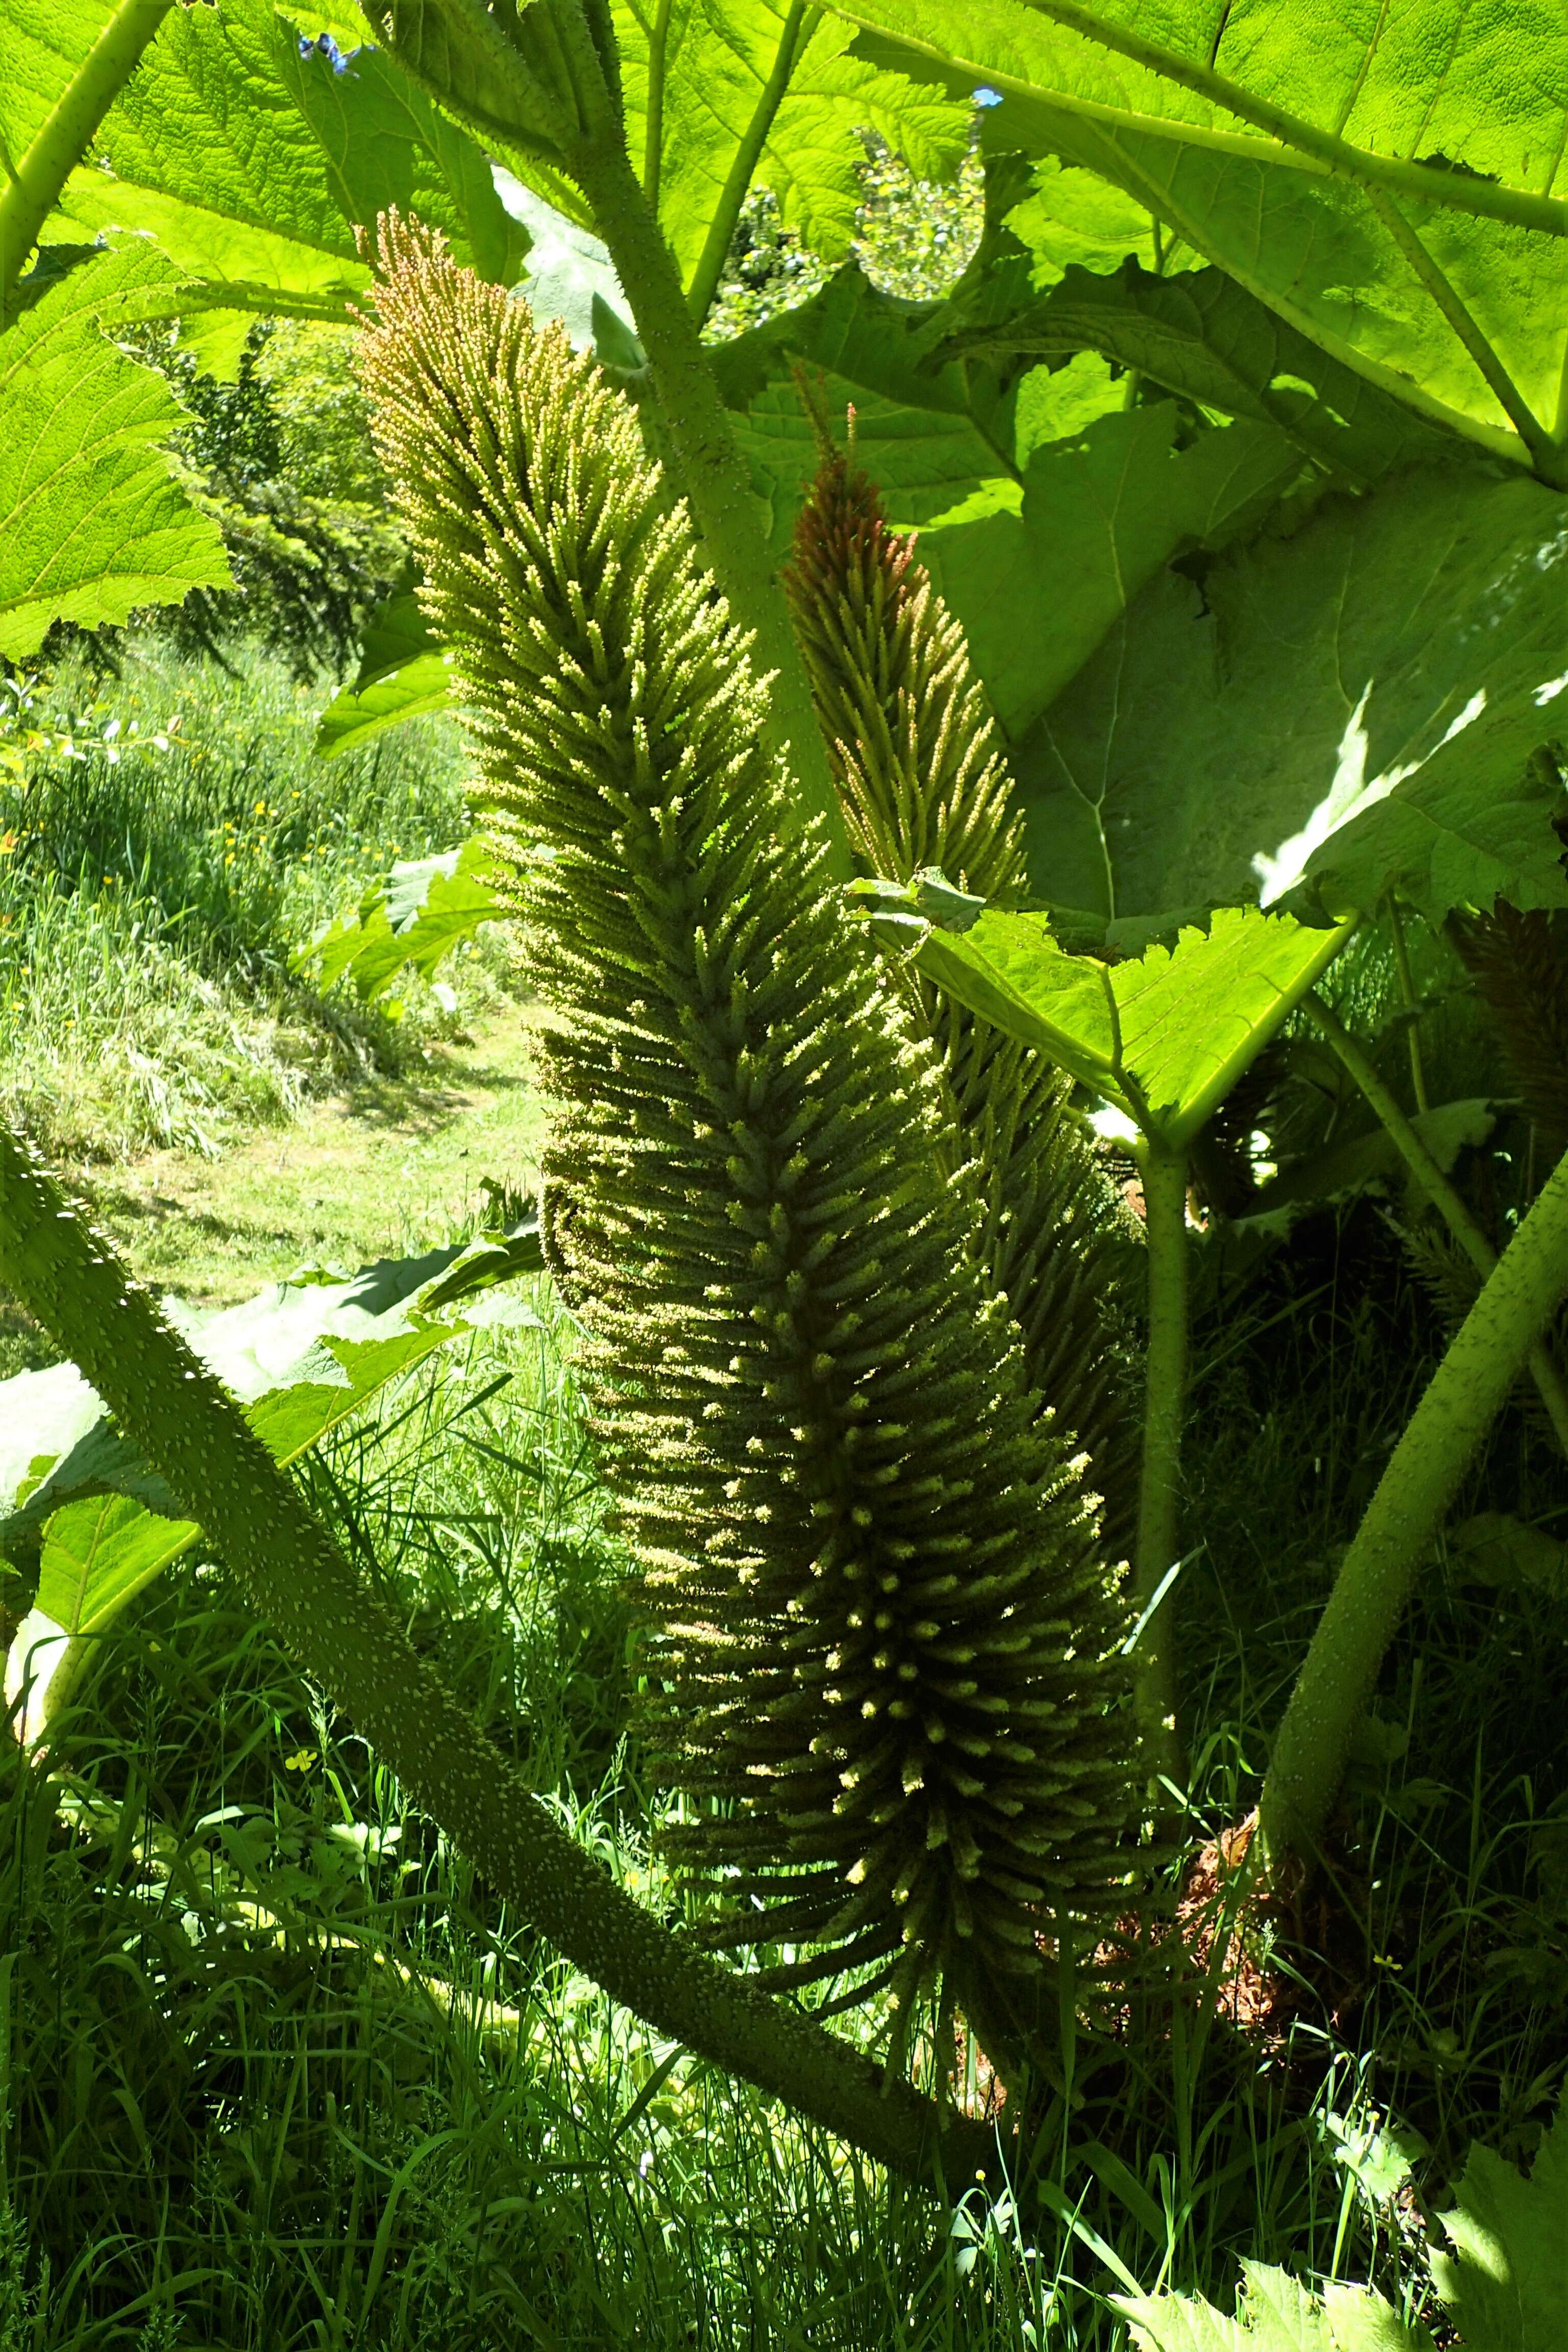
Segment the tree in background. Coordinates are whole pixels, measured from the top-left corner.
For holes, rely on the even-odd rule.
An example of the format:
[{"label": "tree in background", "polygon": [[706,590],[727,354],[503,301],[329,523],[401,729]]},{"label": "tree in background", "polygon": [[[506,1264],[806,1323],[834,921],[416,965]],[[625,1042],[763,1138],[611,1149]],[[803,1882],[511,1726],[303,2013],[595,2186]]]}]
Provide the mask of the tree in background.
[{"label": "tree in background", "polygon": [[182,349],[178,329],[149,331],[142,349],[170,382],[192,418],[171,439],[179,476],[195,508],[218,524],[234,576],[232,588],[196,588],[158,625],[179,645],[216,653],[237,637],[251,637],[284,657],[298,679],[340,675],[354,656],[367,620],[404,567],[405,550],[373,449],[348,341],[339,330],[310,321],[263,320],[248,329],[231,383],[202,370],[199,353]]}]

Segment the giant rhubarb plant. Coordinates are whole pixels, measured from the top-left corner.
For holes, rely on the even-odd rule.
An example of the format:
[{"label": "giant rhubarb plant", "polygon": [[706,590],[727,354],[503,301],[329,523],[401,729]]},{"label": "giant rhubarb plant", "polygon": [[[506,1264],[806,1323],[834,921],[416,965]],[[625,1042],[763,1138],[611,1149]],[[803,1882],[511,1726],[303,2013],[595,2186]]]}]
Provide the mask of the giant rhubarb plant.
[{"label": "giant rhubarb plant", "polygon": [[813,1946],[776,1983],[873,1964],[898,1981],[901,2021],[918,1984],[940,1975],[961,2000],[1039,1967],[1039,1944],[1125,1900],[1133,1778],[1118,1654],[1126,1626],[1070,1446],[1036,1414],[1020,1339],[984,1268],[983,1218],[973,1188],[949,1176],[957,1150],[937,1060],[882,988],[871,941],[842,915],[817,832],[780,856],[784,785],[763,746],[764,687],[644,452],[634,414],[554,326],[535,332],[525,309],[453,266],[433,236],[391,221],[365,372],[379,441],[421,560],[430,617],[453,646],[479,754],[493,846],[512,875],[533,973],[558,1014],[539,1070],[554,1124],[550,1169],[574,1203],[562,1243],[593,1322],[584,1367],[603,1444],[639,1555],[658,1684],[655,1738],[686,1806],[668,1840],[689,1871],[724,1874],[709,1942]]}]

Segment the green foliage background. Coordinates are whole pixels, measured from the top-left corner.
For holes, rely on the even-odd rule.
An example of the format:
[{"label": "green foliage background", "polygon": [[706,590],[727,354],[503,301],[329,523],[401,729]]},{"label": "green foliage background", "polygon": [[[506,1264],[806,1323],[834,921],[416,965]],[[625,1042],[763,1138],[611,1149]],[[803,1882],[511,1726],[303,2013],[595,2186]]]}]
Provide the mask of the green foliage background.
[{"label": "green foliage background", "polygon": [[[1167,12],[1159,42],[1121,1],[845,5],[809,22],[768,0],[617,9],[633,153],[677,257],[760,503],[767,561],[788,539],[817,455],[796,369],[858,446],[964,626],[1031,814],[1028,909],[947,933],[918,891],[879,916],[995,1005],[1005,980],[1053,1051],[1188,1155],[1177,1242],[1193,1286],[1181,1703],[1191,1739],[1189,1856],[1243,1813],[1361,1507],[1456,1325],[1477,1296],[1442,1222],[1302,1015],[1284,1003],[1327,915],[1362,929],[1321,980],[1463,1202],[1500,1245],[1528,1213],[1550,1164],[1561,1039],[1563,131],[1568,89],[1552,26],[1506,10],[1484,29],[1433,0],[1380,37],[1307,6]],[[948,2236],[873,2170],[607,2013],[468,1873],[257,1630],[225,1612],[199,1559],[130,1611],[62,1732],[62,1771],[9,1780],[6,2163],[1,2326],[72,2339],[1112,2343],[1109,2293],[1176,2285],[1215,2307],[1148,2306],[1138,2324],[1265,2342],[1264,2303],[1294,2305],[1296,2336],[1347,2352],[1370,2307],[1257,2270],[1251,2326],[1228,2310],[1236,2256],[1373,2282],[1416,2342],[1434,2279],[1468,2335],[1534,2351],[1547,2219],[1506,2242],[1518,2309],[1468,2308],[1431,2218],[1464,2175],[1515,2218],[1557,2178],[1537,2142],[1563,2066],[1561,1465],[1529,1399],[1512,1401],[1410,1570],[1412,1591],[1331,1822],[1331,1890],[1272,1957],[1298,1991],[1238,2077],[1229,2036],[1206,2013],[1191,2049],[1161,2021],[1086,2110],[1047,2099],[1038,2179],[952,2207]],[[443,57],[394,9],[349,74],[258,0],[177,12],[112,110],[63,162],[33,281],[19,282],[33,235],[0,236],[0,649],[33,661],[51,617],[88,635],[97,671],[17,675],[1,748],[0,1012],[5,1085],[60,1148],[181,1139],[216,1149],[240,1122],[437,1031],[445,1008],[421,981],[399,1030],[346,989],[313,999],[300,950],[395,861],[453,847],[468,819],[445,721],[308,766],[299,720],[348,669],[383,592],[401,589],[402,550],[343,363],[343,305],[368,283],[353,236],[389,199],[440,222],[490,282],[565,286],[578,330],[627,383],[657,438],[658,321],[618,284],[547,74],[536,140],[510,153],[535,206],[525,233],[496,191],[475,130],[496,87],[456,37]],[[659,1903],[682,1901],[641,1844],[655,1801],[622,1702],[639,1668],[568,1363],[577,1343],[544,1289],[537,1369],[477,1342],[462,1374],[426,1368],[302,1472],[314,1505],[586,1839]],[[13,159],[59,149],[49,108],[103,12],[10,0],[0,14],[0,127]],[[1142,1040],[1086,1058],[1062,1009],[1089,983],[1101,1009],[1172,982],[1181,1030],[1152,1100]],[[152,601],[184,599],[174,651],[123,630]],[[221,688],[179,667],[180,647],[214,646],[237,674]]]}]

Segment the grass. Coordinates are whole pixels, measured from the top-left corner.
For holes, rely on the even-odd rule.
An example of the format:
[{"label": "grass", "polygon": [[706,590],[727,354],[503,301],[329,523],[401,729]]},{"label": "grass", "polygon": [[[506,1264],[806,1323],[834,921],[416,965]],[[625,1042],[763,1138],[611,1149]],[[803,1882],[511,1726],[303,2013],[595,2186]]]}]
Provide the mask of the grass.
[{"label": "grass", "polygon": [[[66,667],[47,681],[0,689],[0,1101],[85,1188],[141,1273],[207,1304],[227,1304],[312,1258],[346,1268],[436,1241],[477,1209],[482,1175],[517,1182],[537,1148],[522,1032],[505,944],[492,930],[458,948],[443,966],[439,992],[416,978],[371,1009],[342,989],[323,998],[289,971],[290,957],[395,861],[452,846],[468,831],[459,742],[448,721],[426,719],[328,764],[310,751],[313,720],[331,685],[299,686],[278,658],[242,648],[226,671],[152,639],[131,641],[118,677]],[[53,1345],[0,1295],[0,1376],[53,1360]]]},{"label": "grass", "polygon": [[260,1123],[285,1124],[307,1099],[356,1077],[417,1071],[424,1050],[500,1001],[505,956],[483,941],[450,961],[455,1003],[418,983],[405,992],[400,1022],[313,992],[289,972],[289,957],[394,861],[450,847],[468,831],[459,750],[450,724],[431,719],[327,764],[310,752],[312,719],[331,688],[294,684],[280,663],[253,650],[236,656],[232,677],[152,641],[132,645],[118,679],[64,669],[0,718],[0,1097],[58,1159],[119,1161],[151,1147],[184,1146],[209,1158]]},{"label": "grass", "polygon": [[[411,1255],[468,1235],[489,1212],[489,1184],[526,1192],[537,1171],[542,1144],[540,1105],[527,1079],[533,1020],[527,1007],[506,1000],[454,1040],[432,1042],[402,1074],[371,1075],[330,1096],[306,1099],[288,1125],[267,1124],[212,1158],[188,1146],[156,1150],[124,1162],[92,1164],[88,1180],[96,1215],[142,1279],[203,1307],[230,1307],[307,1265],[348,1273],[380,1257]],[[0,1379],[57,1360],[58,1349],[0,1294]]]},{"label": "grass", "polygon": [[363,1079],[341,1094],[306,1103],[288,1127],[267,1129],[231,1147],[216,1165],[186,1149],[157,1151],[97,1176],[94,1187],[98,1213],[142,1277],[205,1306],[230,1306],[309,1262],[347,1273],[380,1256],[414,1255],[469,1233],[486,1208],[485,1180],[523,1190],[536,1170],[542,1147],[540,1106],[526,1078],[531,1022],[527,1009],[510,1003],[475,1022],[467,1040],[431,1045],[427,1059],[401,1076]]}]

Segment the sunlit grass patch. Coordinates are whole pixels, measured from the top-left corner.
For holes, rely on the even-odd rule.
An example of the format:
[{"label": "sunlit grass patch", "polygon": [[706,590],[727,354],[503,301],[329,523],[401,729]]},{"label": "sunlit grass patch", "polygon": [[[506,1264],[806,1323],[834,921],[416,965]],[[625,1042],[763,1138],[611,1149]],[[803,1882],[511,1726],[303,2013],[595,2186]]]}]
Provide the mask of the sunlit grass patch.
[{"label": "sunlit grass patch", "polygon": [[374,1070],[399,1070],[500,997],[509,972],[505,950],[485,934],[449,958],[439,991],[411,979],[394,1011],[362,1008],[347,991],[321,1000],[289,974],[289,957],[395,860],[452,847],[468,831],[460,753],[450,722],[430,719],[329,765],[310,752],[313,715],[331,688],[295,684],[279,661],[248,650],[226,672],[151,641],[132,645],[119,677],[96,678],[75,667],[7,697],[0,802],[0,1092],[46,1147],[71,1158],[115,1159],[160,1144],[215,1152],[242,1129],[289,1118],[308,1094]]}]

